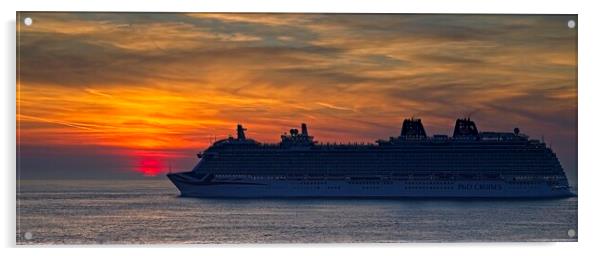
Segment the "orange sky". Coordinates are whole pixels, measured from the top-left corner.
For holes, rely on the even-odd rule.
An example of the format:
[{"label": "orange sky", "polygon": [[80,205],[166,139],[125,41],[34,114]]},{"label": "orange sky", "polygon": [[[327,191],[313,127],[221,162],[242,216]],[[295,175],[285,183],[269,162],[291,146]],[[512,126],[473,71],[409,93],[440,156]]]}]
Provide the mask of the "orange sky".
[{"label": "orange sky", "polygon": [[[320,142],[372,141],[398,135],[402,118],[414,116],[422,118],[428,133],[451,133],[454,118],[471,115],[481,130],[510,130],[515,127],[536,138],[545,137],[559,154],[564,167],[576,176],[576,112],[577,108],[576,59],[577,29],[567,29],[566,22],[577,16],[446,15],[202,14],[93,13],[20,13],[18,18],[33,17],[33,26],[18,25],[18,143],[24,149],[20,152],[22,172],[27,177],[45,176],[38,170],[42,161],[57,161],[55,169],[74,168],[70,172],[49,171],[48,177],[77,176],[103,161],[118,163],[105,168],[124,171],[116,174],[99,170],[97,176],[117,177],[130,169],[150,175],[166,171],[171,164],[176,171],[193,168],[195,152],[204,148],[214,136],[221,138],[233,133],[236,123],[243,123],[248,129],[248,136],[261,141],[276,142],[281,133],[302,122],[308,123],[311,132]],[[88,160],[73,164],[73,158]]]}]

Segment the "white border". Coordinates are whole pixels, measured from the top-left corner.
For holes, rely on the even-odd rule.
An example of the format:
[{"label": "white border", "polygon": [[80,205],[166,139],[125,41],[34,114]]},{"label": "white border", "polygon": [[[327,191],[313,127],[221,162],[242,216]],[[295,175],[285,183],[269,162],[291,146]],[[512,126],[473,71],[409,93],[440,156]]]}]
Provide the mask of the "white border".
[{"label": "white border", "polygon": [[580,1],[562,1],[552,0],[541,3],[532,3],[522,0],[489,1],[485,4],[479,0],[453,0],[400,1],[384,0],[356,1],[344,0],[258,0],[254,1],[244,0],[201,1],[191,0],[165,1],[161,0],[129,1],[112,0],[82,3],[68,0],[26,0],[14,5],[22,11],[126,11],[149,12],[157,11],[166,12],[294,12],[323,12],[400,13],[531,13],[535,14],[560,13],[578,13],[580,5],[574,3]]},{"label": "white border", "polygon": [[[558,1],[492,0],[488,1],[470,0],[441,0],[395,1],[377,0],[363,1],[341,0],[310,0],[302,1],[268,0],[264,1],[224,0],[211,2],[188,0],[151,0],[141,1],[107,0],[97,2],[64,0],[27,0],[18,2],[3,2],[2,13],[2,48],[4,59],[1,63],[0,71],[6,82],[2,89],[2,130],[0,139],[3,143],[0,161],[4,166],[0,171],[4,175],[2,192],[2,230],[0,240],[5,247],[14,247],[15,239],[15,45],[15,11],[120,11],[251,12],[329,12],[394,13],[471,13],[578,14],[579,44],[579,235],[579,243],[529,243],[465,244],[395,244],[373,245],[358,244],[346,245],[329,244],[323,245],[259,245],[181,246],[177,248],[161,248],[167,246],[129,246],[90,250],[86,247],[70,250],[63,247],[55,249],[31,248],[8,249],[7,253],[23,255],[43,254],[54,255],[80,255],[84,253],[94,255],[116,254],[123,255],[135,254],[154,255],[216,254],[243,255],[280,255],[284,253],[292,255],[322,254],[327,255],[389,255],[393,254],[420,255],[488,255],[572,255],[599,251],[601,209],[600,186],[600,162],[596,161],[602,131],[599,113],[602,109],[600,97],[601,76],[600,33],[602,10],[595,5],[596,1]],[[198,247],[204,248],[201,252],[192,249]]]}]

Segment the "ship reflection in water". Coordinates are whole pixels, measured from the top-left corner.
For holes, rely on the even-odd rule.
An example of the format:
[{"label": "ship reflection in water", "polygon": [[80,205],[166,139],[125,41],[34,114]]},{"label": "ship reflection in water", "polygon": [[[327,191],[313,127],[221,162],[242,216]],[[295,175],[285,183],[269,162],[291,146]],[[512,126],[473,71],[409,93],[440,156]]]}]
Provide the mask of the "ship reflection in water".
[{"label": "ship reflection in water", "polygon": [[420,119],[404,119],[400,136],[378,141],[374,144],[341,144],[317,143],[309,133],[306,125],[302,123],[301,130],[293,129],[281,136],[281,142],[276,144],[260,143],[245,136],[245,129],[239,124],[237,128],[237,136],[217,141],[205,151],[198,154],[200,161],[190,172],[168,174],[169,179],[176,185],[182,196],[197,197],[368,197],[376,198],[397,197],[423,198],[428,197],[445,197],[468,198],[480,197],[497,198],[515,198],[568,197],[573,196],[563,169],[555,153],[543,142],[531,139],[517,128],[512,132],[479,132],[475,123],[468,118],[457,119],[452,137],[445,135],[428,136]]},{"label": "ship reflection in water", "polygon": [[[41,243],[64,244],[96,243],[115,244],[148,243],[160,244],[171,243],[291,243],[361,242],[498,241],[577,241],[577,197],[531,200],[508,199],[422,199],[418,200],[398,199],[230,199],[178,198],[176,189],[166,179],[147,179],[149,180],[73,181],[21,181],[17,197],[19,204],[17,228],[17,244],[37,244]],[[24,238],[29,231],[29,239]]]}]

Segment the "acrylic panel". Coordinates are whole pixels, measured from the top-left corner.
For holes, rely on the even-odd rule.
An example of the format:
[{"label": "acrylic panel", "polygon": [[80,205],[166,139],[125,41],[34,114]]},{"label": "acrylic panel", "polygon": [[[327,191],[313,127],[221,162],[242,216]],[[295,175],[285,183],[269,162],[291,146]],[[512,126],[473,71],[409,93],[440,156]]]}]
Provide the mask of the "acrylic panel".
[{"label": "acrylic panel", "polygon": [[381,14],[277,13],[117,13],[95,12],[17,12],[17,244],[106,244],[442,242],[577,241],[577,15]]}]

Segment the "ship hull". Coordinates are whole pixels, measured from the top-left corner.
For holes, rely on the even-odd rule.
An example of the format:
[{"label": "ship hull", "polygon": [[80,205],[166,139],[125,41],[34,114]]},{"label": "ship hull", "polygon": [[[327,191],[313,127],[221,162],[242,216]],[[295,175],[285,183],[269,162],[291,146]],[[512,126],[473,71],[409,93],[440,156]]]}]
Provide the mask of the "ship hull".
[{"label": "ship hull", "polygon": [[168,177],[180,191],[181,196],[186,197],[217,198],[279,198],[326,197],[389,198],[540,198],[571,197],[575,195],[566,187],[556,188],[548,185],[545,181],[537,182],[522,182],[498,180],[369,180],[331,179],[297,179],[293,180],[281,179],[243,179],[224,181],[206,181],[188,173],[168,174]]}]

